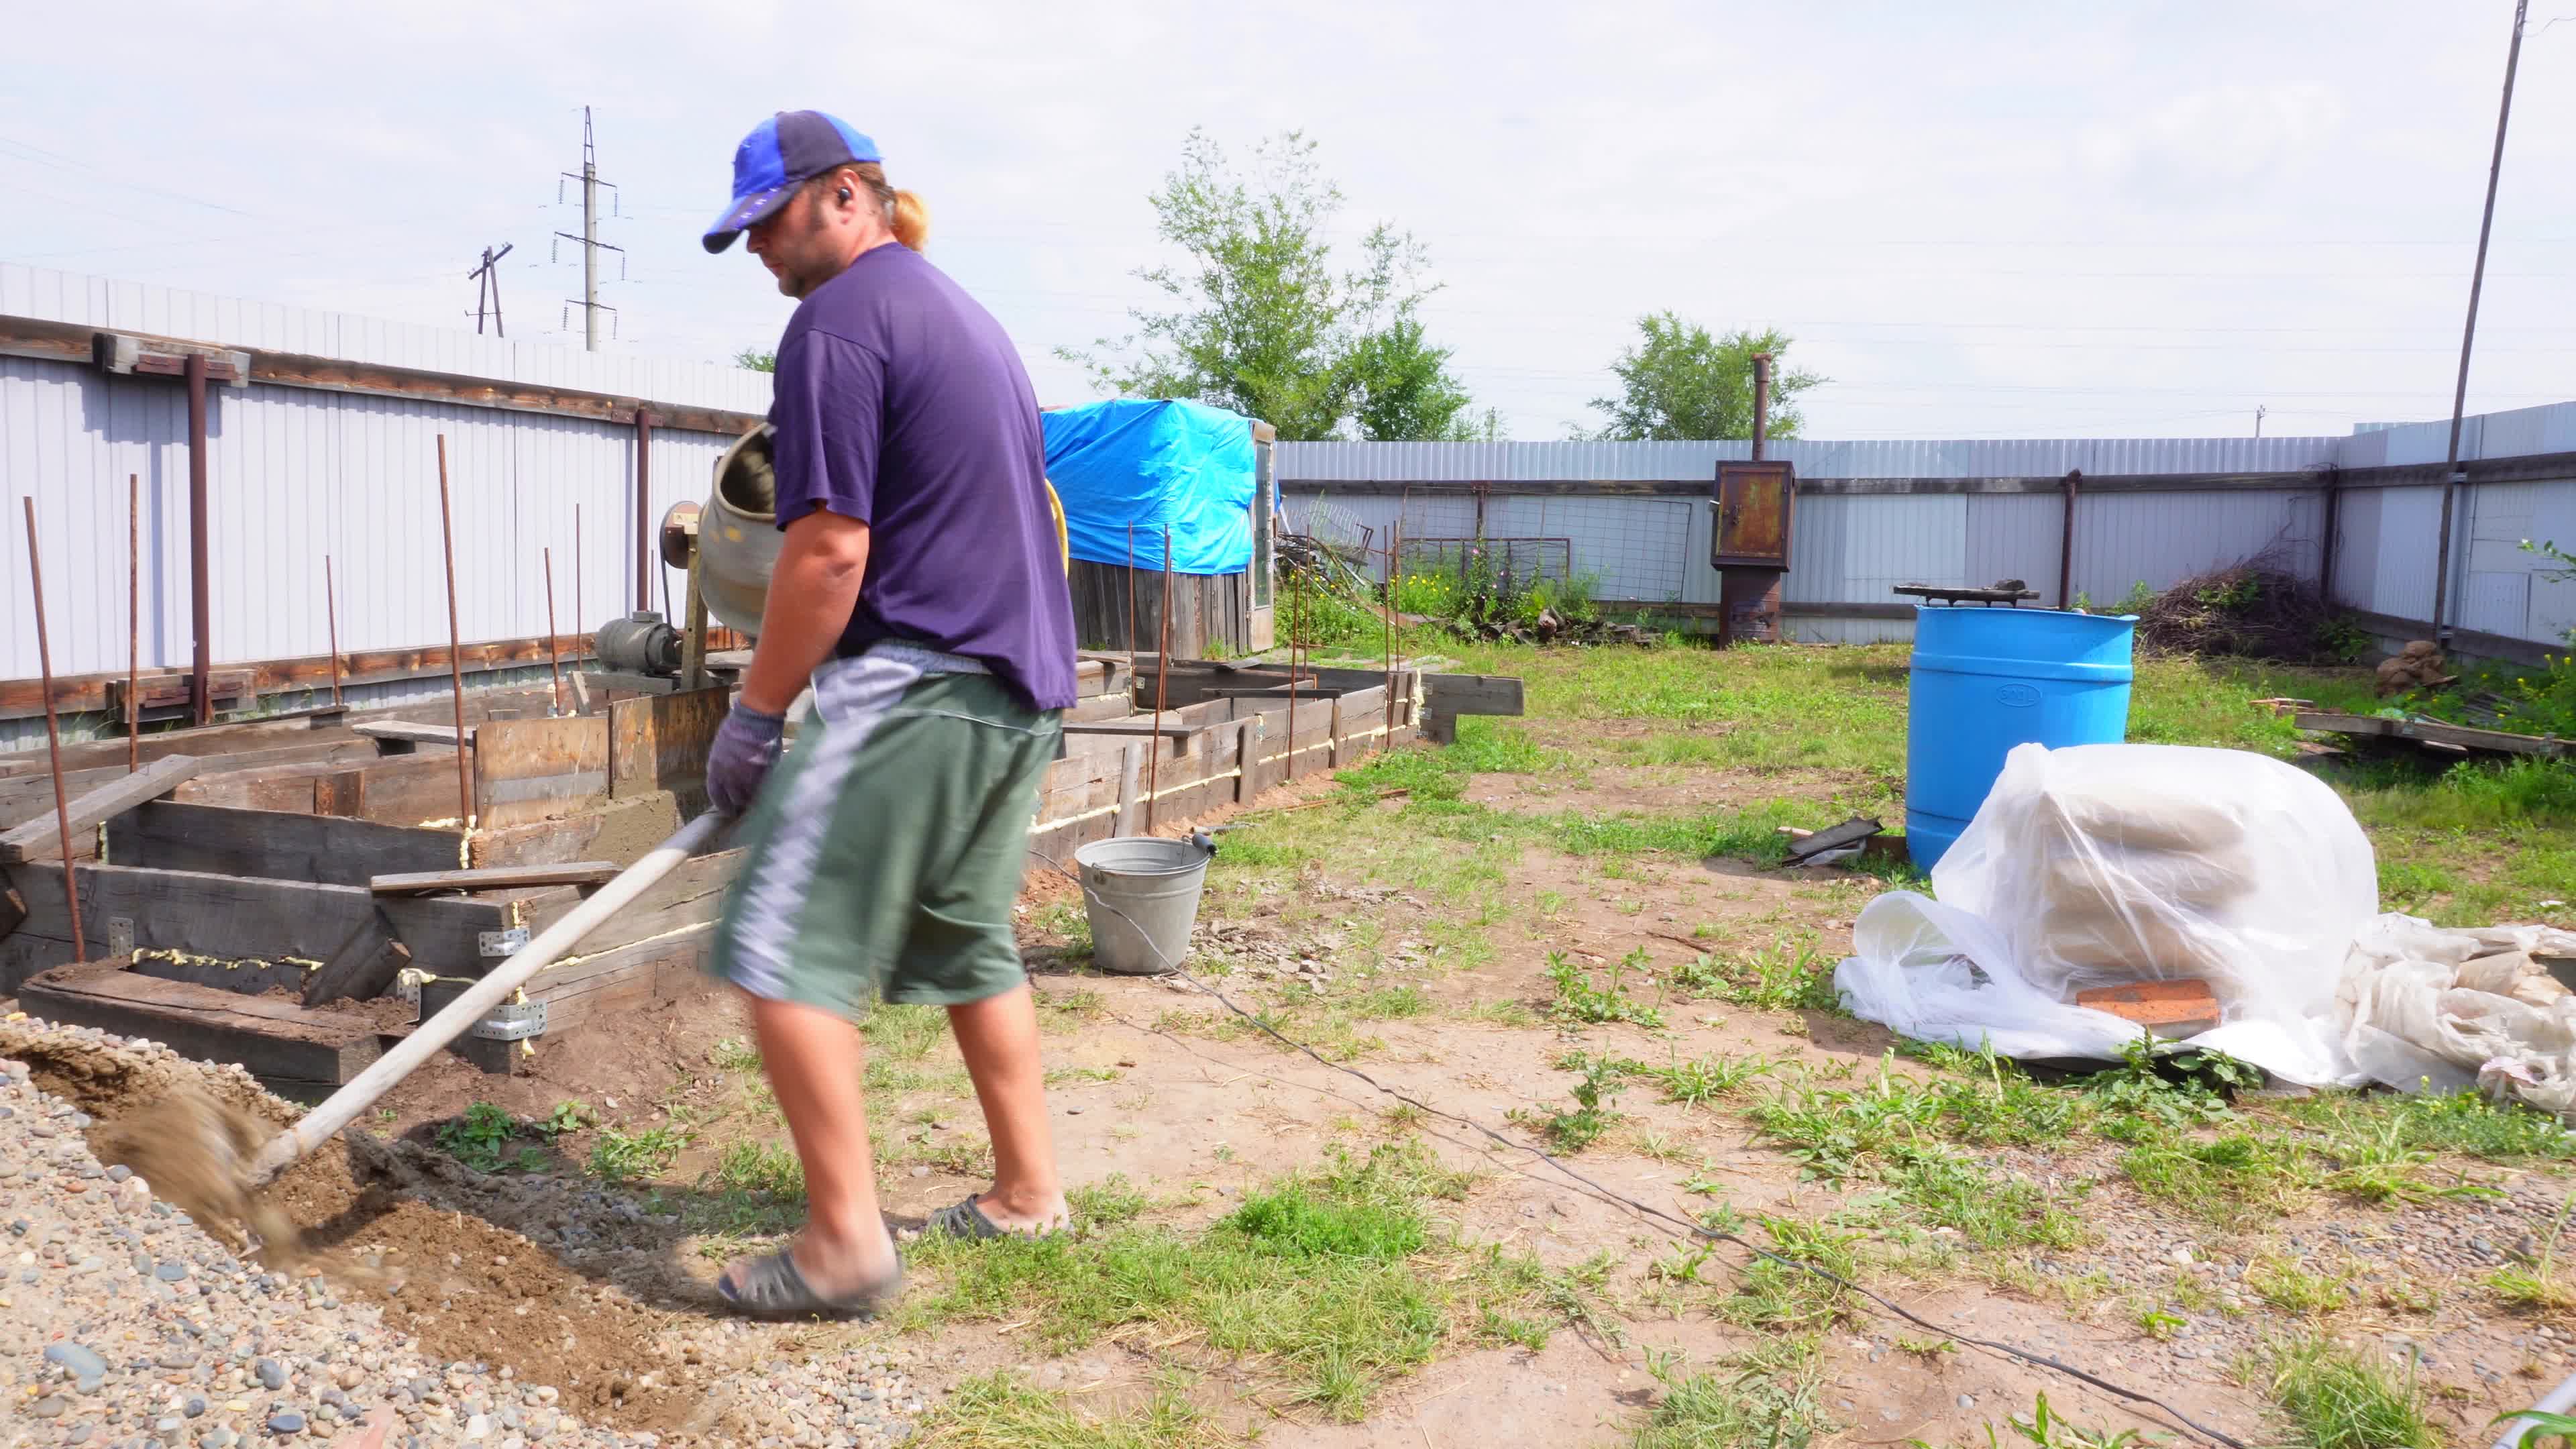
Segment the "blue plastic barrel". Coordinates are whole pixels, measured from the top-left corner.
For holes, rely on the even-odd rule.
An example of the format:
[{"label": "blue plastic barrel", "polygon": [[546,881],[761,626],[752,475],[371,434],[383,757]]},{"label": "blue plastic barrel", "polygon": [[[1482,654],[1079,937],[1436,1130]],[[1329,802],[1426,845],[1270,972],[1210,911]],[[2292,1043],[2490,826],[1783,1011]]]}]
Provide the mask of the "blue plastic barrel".
[{"label": "blue plastic barrel", "polygon": [[1918,609],[1909,683],[1907,838],[1912,861],[1928,872],[1978,811],[2014,745],[2036,742],[2051,748],[2123,741],[2131,689],[2134,616],[2101,616],[2035,609],[1923,606]]}]

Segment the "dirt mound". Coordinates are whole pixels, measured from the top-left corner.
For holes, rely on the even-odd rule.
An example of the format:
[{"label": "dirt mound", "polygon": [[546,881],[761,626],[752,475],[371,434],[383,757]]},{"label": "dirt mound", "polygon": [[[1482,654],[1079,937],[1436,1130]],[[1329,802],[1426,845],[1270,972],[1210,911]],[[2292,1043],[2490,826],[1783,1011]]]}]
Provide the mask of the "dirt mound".
[{"label": "dirt mound", "polygon": [[384,1321],[439,1359],[507,1364],[522,1383],[553,1385],[582,1419],[627,1428],[701,1433],[733,1418],[740,1407],[723,1383],[735,1368],[681,1337],[672,1312],[713,1309],[713,1291],[680,1264],[680,1230],[546,1179],[484,1178],[433,1152],[356,1133],[297,1164],[254,1201],[239,1197],[239,1164],[299,1109],[263,1092],[241,1071],[72,1036],[24,1022],[0,1024],[0,1055],[26,1061],[37,1084],[93,1116],[89,1142],[104,1162],[126,1165],[219,1236],[247,1227],[265,1239],[261,1260],[273,1270],[326,1278],[339,1292],[377,1304]]},{"label": "dirt mound", "polygon": [[2154,597],[2138,610],[2137,642],[2153,651],[2200,655],[2227,655],[2296,663],[2347,662],[2369,641],[2325,597],[2317,583],[2259,558],[2183,580]]}]

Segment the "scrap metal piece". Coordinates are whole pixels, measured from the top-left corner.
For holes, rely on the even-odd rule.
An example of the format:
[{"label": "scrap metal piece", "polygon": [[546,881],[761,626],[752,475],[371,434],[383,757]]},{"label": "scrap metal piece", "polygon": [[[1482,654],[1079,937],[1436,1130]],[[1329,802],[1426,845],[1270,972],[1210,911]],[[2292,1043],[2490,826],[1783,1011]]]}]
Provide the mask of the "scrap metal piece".
[{"label": "scrap metal piece", "polygon": [[1789,847],[1786,858],[1790,864],[1828,863],[1817,858],[1848,848],[1848,854],[1831,856],[1837,860],[1856,855],[1861,844],[1884,830],[1882,823],[1874,818],[1856,816],[1840,824],[1798,839]]}]

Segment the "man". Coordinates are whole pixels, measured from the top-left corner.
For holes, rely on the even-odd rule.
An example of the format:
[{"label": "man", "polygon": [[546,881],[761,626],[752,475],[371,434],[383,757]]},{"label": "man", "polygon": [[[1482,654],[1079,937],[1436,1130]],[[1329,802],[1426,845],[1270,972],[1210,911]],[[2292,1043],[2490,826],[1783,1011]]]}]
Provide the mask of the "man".
[{"label": "man", "polygon": [[[704,238],[713,253],[747,232],[749,250],[800,303],[778,346],[771,420],[781,545],[752,662],[708,760],[708,790],[719,810],[743,813],[749,854],[720,921],[710,968],[747,994],[765,1066],[804,1168],[810,1221],[789,1250],[729,1265],[718,1288],[734,1304],[763,1315],[874,1311],[900,1291],[903,1271],[873,1186],[855,1017],[871,999],[945,1005],[985,1117],[997,1165],[992,1188],[933,1215],[931,1229],[971,1236],[1055,1231],[1067,1222],[1045,1111],[1034,1004],[1011,927],[1038,779],[1058,750],[1060,712],[1075,700],[1072,614],[1033,390],[1010,339],[985,310],[918,254],[927,219],[918,197],[888,187],[874,142],[836,118],[805,110],[764,120],[736,152],[732,203]],[[787,708],[811,679],[815,706],[773,780]]]}]

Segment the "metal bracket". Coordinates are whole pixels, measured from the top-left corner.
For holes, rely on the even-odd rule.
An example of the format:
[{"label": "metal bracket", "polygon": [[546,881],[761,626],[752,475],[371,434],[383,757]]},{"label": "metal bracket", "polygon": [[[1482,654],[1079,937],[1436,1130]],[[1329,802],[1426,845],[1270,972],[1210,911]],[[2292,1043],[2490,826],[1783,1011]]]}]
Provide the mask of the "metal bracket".
[{"label": "metal bracket", "polygon": [[479,955],[488,958],[505,958],[524,948],[531,939],[529,930],[523,926],[503,930],[478,932],[477,938]]},{"label": "metal bracket", "polygon": [[131,917],[113,916],[106,919],[109,957],[126,957],[131,955],[134,949],[134,923]]},{"label": "metal bracket", "polygon": [[542,1035],[547,1027],[547,1004],[542,1001],[516,1005],[506,1004],[495,1007],[492,1013],[469,1028],[469,1035],[479,1039],[503,1041],[515,1041]]}]

